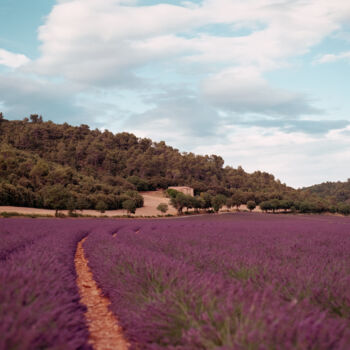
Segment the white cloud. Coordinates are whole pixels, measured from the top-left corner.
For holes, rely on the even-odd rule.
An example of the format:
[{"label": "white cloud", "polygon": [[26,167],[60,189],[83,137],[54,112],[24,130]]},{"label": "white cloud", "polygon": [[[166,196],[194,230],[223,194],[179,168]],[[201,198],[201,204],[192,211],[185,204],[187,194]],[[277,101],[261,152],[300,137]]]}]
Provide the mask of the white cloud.
[{"label": "white cloud", "polygon": [[227,138],[224,142],[213,145],[202,145],[193,149],[194,152],[202,154],[220,154],[225,160],[225,164],[235,166],[242,165],[246,171],[252,172],[257,170],[270,172],[282,181],[293,187],[303,187],[327,181],[345,181],[349,176],[349,168],[343,165],[350,163],[350,141],[348,135],[344,135],[342,131],[349,131],[349,128],[333,131],[324,136],[313,136],[298,132],[292,133],[285,133],[277,129],[271,129],[257,128],[233,127],[226,129]]},{"label": "white cloud", "polygon": [[[33,81],[15,76],[0,76],[0,96],[9,113],[21,115],[43,110],[44,117],[58,121],[74,120],[105,128],[117,131],[125,130],[157,140],[164,139],[170,144],[182,150],[222,155],[228,164],[244,166],[249,171],[260,169],[275,173],[283,181],[295,186],[307,185],[329,179],[343,179],[348,171],[344,165],[350,162],[350,154],[340,150],[349,148],[347,121],[329,118],[322,123],[314,120],[306,120],[303,116],[321,112],[313,106],[309,96],[296,91],[277,88],[266,79],[268,72],[293,65],[293,59],[309,52],[324,39],[342,29],[342,25],[350,20],[350,2],[342,0],[204,0],[200,3],[184,2],[180,5],[165,4],[140,6],[138,0],[58,0],[45,22],[39,29],[40,57],[31,63],[5,59],[14,69],[21,66],[21,74],[30,72],[45,78],[41,81]],[[127,96],[128,90],[132,90],[133,98],[141,100],[136,111],[126,103],[118,106],[118,92]],[[348,58],[330,54],[321,58],[324,62]],[[48,83],[46,77],[64,77],[62,84]],[[191,91],[186,90],[185,82],[191,87]]]},{"label": "white cloud", "polygon": [[258,69],[254,67],[240,67],[225,70],[206,79],[202,85],[202,91],[204,98],[221,108],[227,109],[235,112],[246,113],[253,113],[266,114],[272,116],[280,115],[297,117],[302,114],[308,114],[321,113],[315,108],[311,107],[309,103],[303,95],[272,87],[268,83],[261,75]]},{"label": "white cloud", "polygon": [[29,58],[22,54],[13,53],[3,49],[0,49],[0,65],[4,65],[11,68],[17,68],[23,65],[24,65],[30,61]]},{"label": "white cloud", "polygon": [[34,79],[31,77],[22,76],[15,72],[0,75],[0,100],[5,117],[12,119],[21,119],[28,116],[33,113],[41,114],[47,120],[54,120],[58,122],[68,121],[75,124],[79,118],[86,118],[90,114],[83,108],[78,108],[76,102],[76,94],[79,92],[71,85],[50,82],[44,79]]},{"label": "white cloud", "polygon": [[[342,0],[319,0],[299,1],[251,0],[242,2],[238,0],[207,0],[196,6],[188,4],[180,6],[161,4],[149,6],[136,6],[136,1],[92,0],[66,0],[58,3],[47,18],[46,24],[39,28],[39,38],[42,43],[41,49],[42,55],[35,63],[33,69],[44,74],[61,75],[68,79],[85,83],[101,83],[128,79],[134,69],[162,60],[166,62],[174,57],[181,58],[181,63],[192,62],[205,64],[246,65],[254,65],[261,71],[272,69],[287,64],[289,58],[306,53],[309,49],[338,28],[350,12],[350,4]],[[212,33],[201,33],[201,27],[220,24],[252,30],[249,34],[235,36],[224,32],[219,35]]]},{"label": "white cloud", "polygon": [[337,54],[326,54],[322,56],[315,61],[317,63],[330,63],[342,60],[345,60],[349,62],[350,64],[350,51],[346,52],[344,52]]}]

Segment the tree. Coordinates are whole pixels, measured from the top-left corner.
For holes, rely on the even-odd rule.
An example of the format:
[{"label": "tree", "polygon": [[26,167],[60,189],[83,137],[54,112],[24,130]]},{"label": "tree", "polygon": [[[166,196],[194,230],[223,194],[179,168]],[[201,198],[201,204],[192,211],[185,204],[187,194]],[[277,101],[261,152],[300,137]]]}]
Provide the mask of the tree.
[{"label": "tree", "polygon": [[139,208],[143,206],[144,202],[144,200],[142,196],[136,191],[135,191],[130,190],[125,192],[125,195],[129,197],[129,199],[133,200],[135,202],[136,208]]},{"label": "tree", "polygon": [[202,197],[203,204],[202,208],[204,209],[208,209],[211,208],[212,202],[212,196],[207,192],[202,192],[200,195],[201,199]]},{"label": "tree", "polygon": [[166,213],[168,210],[168,205],[165,203],[161,203],[157,206],[157,210],[158,210],[163,213]]},{"label": "tree", "polygon": [[39,123],[43,122],[42,116],[40,116],[37,114],[31,114],[30,117],[31,122],[33,123],[37,123],[41,122]]},{"label": "tree", "polygon": [[196,210],[194,211],[199,212],[199,209],[203,208],[204,206],[205,201],[204,200],[201,196],[197,196],[193,197],[191,195],[192,207]]},{"label": "tree", "polygon": [[270,200],[272,212],[273,210],[274,214],[276,210],[280,209],[281,204],[279,199],[275,198],[274,198]]},{"label": "tree", "polygon": [[72,196],[71,195],[67,202],[67,205],[66,206],[69,212],[69,216],[73,216],[75,215],[76,207],[76,199]]},{"label": "tree", "polygon": [[176,195],[180,192],[174,189],[169,188],[169,189],[166,190],[165,193],[168,198],[175,198],[176,196]]},{"label": "tree", "polygon": [[58,184],[51,186],[47,187],[43,190],[44,206],[48,207],[52,209],[55,209],[56,211],[55,215],[57,216],[59,210],[67,209],[67,206],[71,196],[69,192],[63,185]]},{"label": "tree", "polygon": [[345,215],[349,215],[350,213],[350,205],[345,203],[343,203],[338,206],[338,212],[341,214]]},{"label": "tree", "polygon": [[127,210],[127,213],[130,214],[130,213],[135,214],[137,207],[137,205],[135,201],[131,199],[127,199],[122,203],[123,209]]},{"label": "tree", "polygon": [[106,201],[100,200],[96,203],[95,209],[101,212],[102,213],[104,213],[108,208],[107,204],[104,202]]},{"label": "tree", "polygon": [[232,198],[227,198],[226,203],[227,208],[230,209],[234,206],[234,204]]},{"label": "tree", "polygon": [[180,192],[179,191],[176,195],[176,197],[171,197],[170,202],[170,203],[178,212],[178,214],[181,214],[183,210],[183,208],[187,206],[188,202],[187,196],[184,194]]},{"label": "tree", "polygon": [[212,202],[212,206],[215,212],[218,212],[226,202],[227,198],[223,195],[219,194],[214,197],[213,196]]},{"label": "tree", "polygon": [[272,210],[272,206],[270,201],[264,201],[260,203],[259,206],[262,211],[269,212],[267,211]]},{"label": "tree", "polygon": [[247,202],[247,208],[251,211],[255,209],[256,208],[256,204],[255,201],[250,200],[250,201]]},{"label": "tree", "polygon": [[231,198],[232,200],[232,205],[237,207],[235,208],[238,210],[239,210],[239,206],[245,203],[245,199],[244,194],[242,191],[238,190],[236,191],[235,191]]},{"label": "tree", "polygon": [[149,186],[148,182],[142,179],[137,176],[131,176],[127,178],[127,182],[128,181],[134,185],[136,187],[137,191],[147,191],[149,190]]},{"label": "tree", "polygon": [[77,199],[76,204],[76,209],[82,210],[84,209],[88,209],[90,208],[90,204],[88,200],[83,196],[79,196]]}]

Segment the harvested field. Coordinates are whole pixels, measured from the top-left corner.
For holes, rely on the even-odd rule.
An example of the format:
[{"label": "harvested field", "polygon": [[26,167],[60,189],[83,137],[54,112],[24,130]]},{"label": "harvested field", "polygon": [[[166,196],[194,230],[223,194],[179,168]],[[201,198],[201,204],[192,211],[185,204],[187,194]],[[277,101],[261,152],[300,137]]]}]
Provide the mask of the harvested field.
[{"label": "harvested field", "polygon": [[[138,208],[135,215],[140,216],[156,216],[161,215],[161,212],[157,210],[157,206],[161,203],[165,203],[169,205],[169,209],[167,214],[171,214],[175,215],[177,213],[175,209],[169,204],[169,199],[163,196],[163,191],[152,191],[148,192],[141,192],[144,199],[144,205],[142,208]],[[21,207],[5,206],[0,206],[0,212],[16,212],[20,214],[29,215],[33,214],[42,215],[46,215],[55,216],[55,210],[34,208]],[[77,212],[82,215],[99,216],[106,216],[110,217],[115,216],[120,216],[127,215],[127,210],[108,210],[103,213],[96,210],[82,210]],[[61,210],[62,214],[68,215],[68,210]]]}]

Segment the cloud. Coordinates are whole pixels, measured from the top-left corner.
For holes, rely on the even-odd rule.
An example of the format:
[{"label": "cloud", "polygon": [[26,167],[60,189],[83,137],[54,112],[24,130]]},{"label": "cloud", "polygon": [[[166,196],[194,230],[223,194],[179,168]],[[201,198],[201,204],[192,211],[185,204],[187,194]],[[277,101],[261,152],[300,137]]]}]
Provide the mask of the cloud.
[{"label": "cloud", "polygon": [[76,91],[73,87],[62,84],[54,83],[41,79],[36,79],[30,78],[13,73],[7,74],[0,74],[0,102],[3,107],[3,111],[6,117],[10,119],[21,119],[28,116],[33,113],[41,114],[47,120],[49,119],[58,122],[64,122],[69,121],[72,123],[79,122],[79,118],[83,123],[84,113],[84,109],[76,105]]},{"label": "cloud", "polygon": [[331,63],[343,60],[346,61],[348,61],[350,64],[350,51],[346,52],[344,52],[337,54],[326,54],[322,56],[315,61],[315,63]]},{"label": "cloud", "polygon": [[261,127],[233,126],[227,129],[227,138],[224,142],[213,145],[207,145],[203,144],[193,149],[194,153],[205,154],[220,154],[225,160],[225,164],[236,167],[241,164],[246,171],[252,172],[258,170],[273,173],[277,178],[291,186],[297,188],[327,181],[345,181],[348,177],[348,167],[343,165],[350,163],[350,141],[348,136],[343,134],[344,130],[350,130],[349,126],[344,129],[331,131],[325,135],[307,135],[301,132],[287,133],[277,128],[268,129]]},{"label": "cloud", "polygon": [[11,68],[17,68],[30,62],[29,58],[22,54],[13,53],[3,49],[0,49],[0,65],[4,65]]},{"label": "cloud", "polygon": [[227,110],[239,113],[254,113],[265,114],[271,116],[283,116],[296,117],[306,114],[322,114],[322,111],[312,106],[304,95],[273,87],[264,79],[256,68],[252,67],[241,67],[239,68],[227,69],[206,79],[202,85],[202,91],[203,97],[218,107]]},{"label": "cloud", "polygon": [[163,140],[171,144],[181,145],[186,148],[205,142],[214,142],[219,139],[224,139],[224,132],[221,128],[220,116],[216,110],[197,98],[192,91],[178,88],[167,91],[157,95],[157,103],[153,108],[148,108],[144,113],[133,113],[122,126],[124,130],[128,130],[140,136],[146,136],[158,141]]},{"label": "cloud", "polygon": [[[222,155],[232,165],[241,164],[250,171],[258,169],[273,172],[284,181],[296,186],[318,182],[328,175],[340,178],[346,173],[344,162],[350,161],[350,155],[344,150],[350,146],[348,141],[349,123],[344,117],[332,118],[319,108],[317,96],[281,88],[268,81],[269,72],[295,65],[296,59],[308,53],[326,38],[342,31],[350,19],[350,2],[342,0],[246,0],[216,0],[163,2],[140,0],[58,0],[39,31],[40,55],[36,60],[19,63],[14,59],[6,59],[7,65],[14,69],[15,74],[0,74],[0,104],[5,106],[5,115],[17,118],[33,113],[43,114],[44,118],[60,122],[67,121],[74,124],[84,123],[117,131],[127,131],[156,140],[164,140],[182,150]],[[325,62],[348,58],[329,55],[320,59]]]},{"label": "cloud", "polygon": [[[177,71],[180,65],[198,63],[204,65],[223,65],[230,67],[237,65],[254,65],[261,71],[278,68],[287,64],[289,58],[304,54],[326,36],[339,28],[341,22],[345,21],[350,11],[350,5],[342,0],[293,1],[253,0],[244,2],[236,0],[205,0],[198,4],[185,2],[181,5],[157,4],[146,6],[137,6],[137,1],[91,0],[60,0],[48,16],[45,24],[39,28],[39,39],[41,43],[41,57],[32,64],[31,69],[37,73],[62,76],[69,80],[85,84],[109,85],[125,83],[141,67],[159,62],[177,61],[177,65],[173,63],[173,69]],[[217,25],[230,26],[239,31],[216,33],[209,33],[200,31],[207,25]],[[238,33],[241,28],[249,29],[247,36]]]},{"label": "cloud", "polygon": [[249,126],[253,127],[256,126],[261,127],[266,129],[271,128],[278,129],[286,133],[293,133],[297,132],[312,135],[323,135],[328,133],[332,130],[342,130],[346,128],[350,124],[350,120],[313,120],[299,119],[301,120],[283,118],[277,119],[261,119],[256,118],[251,120],[246,120],[241,118],[237,118],[232,120],[232,125],[237,125],[249,127]]}]

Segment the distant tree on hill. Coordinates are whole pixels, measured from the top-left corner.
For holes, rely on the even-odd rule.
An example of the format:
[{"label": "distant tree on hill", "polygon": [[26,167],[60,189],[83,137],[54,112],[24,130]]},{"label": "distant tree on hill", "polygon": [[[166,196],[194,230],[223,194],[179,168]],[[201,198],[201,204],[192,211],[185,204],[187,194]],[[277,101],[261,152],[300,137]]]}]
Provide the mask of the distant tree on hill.
[{"label": "distant tree on hill", "polygon": [[236,206],[237,211],[238,210],[240,206],[246,202],[244,193],[242,191],[238,190],[235,190],[231,198],[232,202],[232,206]]},{"label": "distant tree on hill", "polygon": [[96,204],[95,208],[96,210],[102,212],[100,213],[104,213],[108,208],[107,204],[102,200],[99,200]]},{"label": "distant tree on hill", "polygon": [[227,198],[226,203],[227,208],[230,209],[234,206],[234,204],[232,198]]},{"label": "distant tree on hill", "polygon": [[267,212],[270,210],[272,210],[272,206],[270,201],[264,201],[259,204],[261,210]]},{"label": "distant tree on hill", "polygon": [[123,209],[127,210],[127,213],[130,214],[130,213],[135,214],[137,207],[137,205],[135,201],[131,199],[127,199],[129,200],[125,200],[122,205],[123,207]]},{"label": "distant tree on hill", "polygon": [[223,195],[219,194],[212,198],[212,206],[215,212],[218,212],[223,206],[226,202],[227,198]]},{"label": "distant tree on hill", "polygon": [[188,206],[188,199],[186,195],[180,192],[179,191],[176,195],[176,197],[171,197],[170,202],[170,203],[178,212],[178,214],[182,214],[183,208]]},{"label": "distant tree on hill", "polygon": [[30,117],[31,122],[34,123],[39,123],[43,122],[42,116],[40,116],[37,114],[31,114]]},{"label": "distant tree on hill", "polygon": [[200,198],[201,196],[203,202],[202,207],[203,209],[207,209],[211,208],[212,204],[212,196],[207,192],[203,192],[200,194]]},{"label": "distant tree on hill", "polygon": [[44,205],[49,208],[54,209],[55,209],[56,213],[56,217],[58,215],[58,211],[61,210],[67,209],[68,203],[71,198],[71,194],[69,192],[64,186],[59,184],[54,184],[56,185],[46,187],[43,191]]},{"label": "distant tree on hill", "polygon": [[255,209],[256,208],[256,204],[255,201],[250,200],[250,201],[247,202],[247,208],[251,211]]},{"label": "distant tree on hill", "polygon": [[349,215],[350,213],[350,205],[348,204],[343,203],[338,206],[338,212],[341,214],[345,215]]}]

